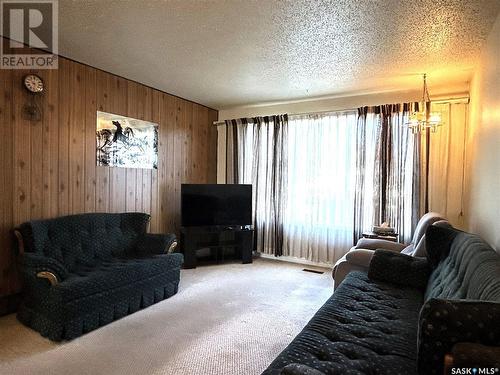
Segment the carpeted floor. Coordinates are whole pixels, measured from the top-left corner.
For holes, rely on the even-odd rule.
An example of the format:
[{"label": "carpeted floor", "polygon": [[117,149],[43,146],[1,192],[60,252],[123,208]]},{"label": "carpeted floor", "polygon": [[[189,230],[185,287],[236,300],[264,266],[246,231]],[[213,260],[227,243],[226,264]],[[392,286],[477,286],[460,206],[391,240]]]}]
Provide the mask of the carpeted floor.
[{"label": "carpeted floor", "polygon": [[331,271],[322,269],[324,275],[301,271],[306,266],[270,260],[258,259],[253,264],[245,265],[236,263],[205,266],[182,271],[179,293],[171,298],[99,329],[70,342],[56,345],[20,324],[13,315],[0,318],[0,374],[104,374],[108,375],[117,374],[218,374],[260,374],[275,357],[288,344],[332,293]]}]

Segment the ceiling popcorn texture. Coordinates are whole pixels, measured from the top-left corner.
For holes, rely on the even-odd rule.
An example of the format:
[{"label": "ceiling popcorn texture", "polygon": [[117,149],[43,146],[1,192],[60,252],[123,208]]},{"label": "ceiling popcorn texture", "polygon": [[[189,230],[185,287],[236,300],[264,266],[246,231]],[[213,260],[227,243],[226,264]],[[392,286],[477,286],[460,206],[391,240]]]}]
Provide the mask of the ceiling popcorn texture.
[{"label": "ceiling popcorn texture", "polygon": [[129,0],[59,0],[59,24],[60,54],[73,59],[217,109],[246,104],[297,100],[343,94],[347,95],[421,88],[421,74],[427,72],[431,96],[433,87],[468,81],[481,49],[500,10],[500,0],[357,0],[314,1],[304,0],[276,1],[212,0],[147,1]]}]

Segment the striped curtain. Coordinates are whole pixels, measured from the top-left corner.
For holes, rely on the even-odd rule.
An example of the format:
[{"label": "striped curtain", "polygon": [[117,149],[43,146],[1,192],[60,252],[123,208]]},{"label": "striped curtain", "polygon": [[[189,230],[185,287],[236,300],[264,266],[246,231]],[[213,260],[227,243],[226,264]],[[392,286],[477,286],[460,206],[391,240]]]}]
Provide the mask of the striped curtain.
[{"label": "striped curtain", "polygon": [[372,107],[363,107],[358,109],[356,177],[354,211],[354,243],[361,237],[362,232],[370,229],[372,225],[387,222],[400,234],[400,241],[409,243],[413,230],[422,214],[420,194],[421,158],[421,137],[413,136],[410,130],[404,125],[418,104],[405,103],[384,105]]},{"label": "striped curtain", "polygon": [[283,254],[283,214],[287,196],[286,192],[287,168],[287,151],[286,142],[288,118],[286,114],[280,115],[226,120],[226,183],[252,184],[253,202],[253,223],[255,231],[254,243],[257,251],[279,256]]},{"label": "striped curtain", "polygon": [[430,137],[430,157],[429,192],[425,191],[425,151],[427,146],[425,134],[413,135],[405,125],[411,113],[418,110],[418,103],[403,103],[359,108],[357,112],[291,116],[277,116],[246,118],[226,121],[225,131],[225,182],[230,183],[248,183],[253,185],[253,208],[256,250],[263,253],[304,258],[317,262],[335,263],[361,236],[362,232],[370,230],[372,226],[386,221],[400,233],[400,242],[409,242],[418,221],[424,213],[426,195],[429,202],[429,209],[443,213],[458,227],[463,219],[464,147],[466,130],[467,104],[432,104],[432,110],[441,112],[446,124]]}]

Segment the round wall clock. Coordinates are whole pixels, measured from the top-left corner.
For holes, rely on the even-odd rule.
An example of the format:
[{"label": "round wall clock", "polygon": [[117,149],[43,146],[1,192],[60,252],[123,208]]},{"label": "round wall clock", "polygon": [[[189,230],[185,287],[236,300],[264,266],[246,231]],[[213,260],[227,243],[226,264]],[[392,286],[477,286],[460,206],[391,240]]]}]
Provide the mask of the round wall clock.
[{"label": "round wall clock", "polygon": [[40,93],[44,90],[44,86],[43,81],[39,76],[34,74],[31,74],[24,77],[24,84],[27,90],[28,90],[33,93]]}]

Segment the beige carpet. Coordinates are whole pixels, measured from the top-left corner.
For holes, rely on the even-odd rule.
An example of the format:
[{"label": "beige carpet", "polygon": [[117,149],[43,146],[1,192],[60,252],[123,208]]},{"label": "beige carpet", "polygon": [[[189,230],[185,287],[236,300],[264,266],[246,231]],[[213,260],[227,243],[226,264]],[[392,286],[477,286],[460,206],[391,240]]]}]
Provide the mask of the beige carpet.
[{"label": "beige carpet", "polygon": [[230,264],[205,266],[182,271],[179,293],[169,299],[99,329],[70,342],[55,344],[17,322],[14,315],[0,318],[0,374],[67,374],[71,375],[88,374],[177,374],[260,374],[275,357],[288,344],[332,293],[332,281],[329,269],[323,275],[305,272],[302,265],[269,260],[258,259],[252,265]]}]

